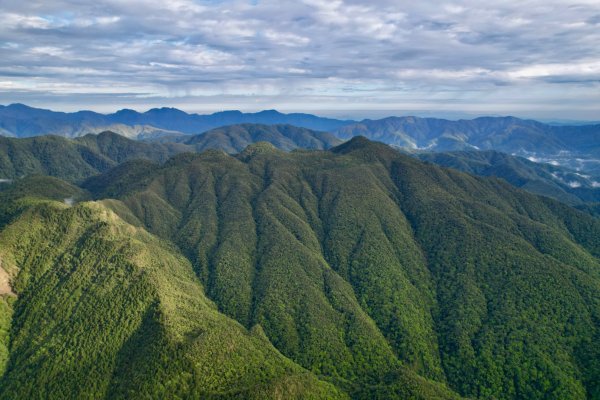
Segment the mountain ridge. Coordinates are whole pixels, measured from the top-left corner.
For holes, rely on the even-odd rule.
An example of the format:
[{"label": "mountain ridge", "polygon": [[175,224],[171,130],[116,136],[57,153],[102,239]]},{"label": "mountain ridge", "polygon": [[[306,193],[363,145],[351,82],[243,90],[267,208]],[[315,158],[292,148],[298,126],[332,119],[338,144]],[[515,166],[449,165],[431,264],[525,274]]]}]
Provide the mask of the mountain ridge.
[{"label": "mountain ridge", "polygon": [[[175,108],[154,108],[142,113],[128,109],[123,109],[111,114],[102,114],[90,111],[82,111],[70,113],[58,112],[30,107],[23,104],[13,104],[6,106],[0,106],[0,129],[10,133],[17,137],[25,137],[45,134],[56,133],[69,137],[74,137],[87,133],[94,133],[90,130],[111,130],[106,128],[120,124],[139,128],[126,130],[118,133],[129,133],[130,138],[134,133],[136,138],[157,137],[178,134],[199,134],[214,128],[229,125],[244,123],[289,124],[305,128],[324,131],[328,131],[353,121],[346,121],[316,116],[311,114],[295,113],[286,114],[273,110],[266,110],[254,113],[243,113],[237,110],[217,112],[210,114],[190,114]],[[145,130],[149,132],[144,135]]]},{"label": "mountain ridge", "polygon": [[[600,220],[558,202],[514,188],[502,179],[477,177],[422,162],[385,145],[359,136],[328,150],[281,151],[261,141],[234,155],[218,150],[177,154],[164,163],[130,160],[84,182],[80,188],[46,177],[21,179],[0,192],[0,254],[18,297],[0,308],[0,327],[11,334],[0,337],[1,397],[30,394],[42,386],[50,398],[85,396],[101,398],[213,395],[225,398],[344,398],[429,399],[488,398],[593,399],[600,393],[597,359],[600,346]],[[100,385],[85,385],[93,375]]]},{"label": "mountain ridge", "polygon": [[33,174],[49,175],[71,181],[79,182],[91,176],[105,171],[125,161],[136,159],[146,159],[161,163],[166,161],[175,154],[186,152],[197,152],[209,149],[217,149],[232,153],[237,153],[250,144],[259,141],[267,141],[286,151],[301,148],[326,149],[341,142],[331,134],[288,125],[241,124],[211,130],[199,135],[187,135],[178,140],[144,142],[132,140],[113,132],[105,131],[98,134],[88,134],[72,139],[54,135],[37,136],[28,138],[9,138],[0,136],[0,179],[13,179]]},{"label": "mountain ridge", "polygon": [[[511,287],[511,296],[536,296],[537,301],[550,301],[533,287],[550,284],[543,275],[529,275],[529,268],[548,271],[559,284],[552,291],[564,284],[581,293],[597,314],[592,287],[575,289],[570,279],[581,285],[579,274],[585,274],[598,286],[600,246],[593,232],[600,228],[600,222],[551,200],[527,194],[498,179],[478,178],[422,163],[364,138],[355,138],[327,152],[262,152],[249,159],[220,153],[204,153],[158,169],[144,186],[115,195],[139,223],[162,238],[172,238],[191,259],[210,296],[223,312],[248,325],[258,321],[278,349],[308,369],[329,370],[348,379],[356,368],[367,368],[363,374],[370,376],[369,368],[384,368],[379,360],[370,367],[355,365],[359,349],[340,342],[337,349],[323,347],[323,343],[338,343],[330,331],[336,315],[319,293],[321,274],[327,275],[325,288],[340,279],[338,291],[350,284],[359,305],[346,311],[370,317],[396,355],[413,370],[430,379],[450,381],[450,386],[466,397],[480,393],[501,398],[512,398],[500,388],[510,384],[512,371],[523,357],[545,363],[534,354],[538,351],[566,362],[568,346],[551,356],[541,347],[527,351],[527,356],[496,341],[530,317],[554,332],[550,322],[534,317],[536,305],[523,297],[524,310],[514,310],[496,296]],[[556,398],[584,398],[587,391],[561,372],[552,379],[553,367],[546,363],[542,374],[553,382]],[[520,375],[523,386],[512,386],[516,393],[536,392],[533,375]],[[490,364],[503,370],[503,383],[494,387]],[[322,352],[318,362],[301,350],[316,347]],[[303,290],[311,293],[310,300],[294,290],[295,282],[302,282]],[[480,365],[481,371],[471,370],[466,377],[461,365]],[[306,332],[301,325],[314,319],[321,322]],[[411,313],[409,321],[393,315],[400,310]],[[532,321],[523,333],[538,331]],[[515,269],[505,270],[507,256]],[[379,356],[387,353],[373,342]],[[464,317],[475,325],[461,326]],[[257,280],[271,289],[256,288]],[[272,292],[286,286],[290,292]],[[481,340],[489,346],[486,350],[476,341]],[[276,304],[286,309],[283,313],[276,311]],[[535,340],[545,340],[540,330]],[[563,298],[567,293],[558,291],[554,294]],[[346,361],[331,361],[339,357],[348,357]],[[487,350],[496,356],[487,359]],[[160,214],[168,213],[168,223]],[[257,261],[261,268],[253,272]],[[301,314],[294,304],[301,304]],[[390,386],[384,393],[394,393]],[[580,245],[568,244],[575,239]]]},{"label": "mountain ridge", "polygon": [[409,116],[401,117],[389,117],[378,120],[367,119],[360,121],[340,120],[299,113],[284,114],[274,110],[265,110],[254,113],[243,113],[239,111],[226,111],[203,115],[191,114],[170,107],[154,108],[142,113],[127,108],[111,114],[102,114],[86,111],[67,113],[32,108],[21,104],[14,104],[0,107],[0,132],[6,136],[20,137],[53,134],[71,137],[107,130],[113,130],[127,137],[161,142],[182,141],[187,134],[198,134],[221,127],[238,124],[253,123],[272,125],[289,124],[304,128],[329,132],[343,140],[360,135],[392,145],[415,150],[455,151],[460,150],[494,150],[545,162],[556,163],[574,170],[580,170],[600,175],[600,124],[584,125],[552,125],[532,120],[513,117],[479,117],[469,120],[452,120]]},{"label": "mountain ridge", "polygon": [[513,117],[481,117],[470,120],[460,120],[454,121],[431,118],[405,117],[390,117],[379,120],[366,120],[337,129],[333,133],[342,139],[346,139],[360,135],[392,145],[415,151],[454,151],[477,150],[494,150],[545,162],[556,163],[575,170],[582,170],[596,173],[600,171],[600,125],[566,126],[554,126],[531,120],[525,120]]},{"label": "mountain ridge", "polygon": [[495,176],[503,179],[515,186],[531,192],[553,198],[571,205],[600,201],[600,178],[576,171],[550,164],[534,162],[522,157],[514,156],[493,150],[471,150],[467,151],[441,152],[421,152],[411,153],[419,159],[479,176]]}]

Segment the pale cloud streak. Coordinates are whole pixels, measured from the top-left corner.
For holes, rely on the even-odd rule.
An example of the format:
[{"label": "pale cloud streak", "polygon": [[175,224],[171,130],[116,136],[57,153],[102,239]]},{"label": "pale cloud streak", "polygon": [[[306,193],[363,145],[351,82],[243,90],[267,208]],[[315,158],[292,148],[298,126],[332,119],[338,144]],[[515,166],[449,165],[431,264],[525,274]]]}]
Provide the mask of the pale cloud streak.
[{"label": "pale cloud streak", "polygon": [[61,109],[85,107],[108,111],[121,106],[140,108],[150,105],[184,106],[189,111],[215,110],[221,107],[251,110],[266,107],[313,111],[321,109],[448,110],[494,114],[519,113],[523,116],[600,119],[600,4],[595,1],[547,1],[536,0],[485,2],[470,0],[447,2],[324,0],[284,1],[201,1],[99,0],[95,1],[51,0],[40,2],[4,0],[0,5],[4,21],[0,28],[0,103],[21,102]]}]

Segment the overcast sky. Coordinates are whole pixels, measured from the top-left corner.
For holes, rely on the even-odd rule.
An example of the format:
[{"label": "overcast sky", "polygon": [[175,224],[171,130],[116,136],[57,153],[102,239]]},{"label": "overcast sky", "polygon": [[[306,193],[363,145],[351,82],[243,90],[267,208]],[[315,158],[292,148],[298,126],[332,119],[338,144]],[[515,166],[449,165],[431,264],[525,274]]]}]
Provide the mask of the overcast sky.
[{"label": "overcast sky", "polygon": [[600,120],[600,1],[528,1],[389,1],[297,0],[293,1],[93,0],[1,0],[0,5],[0,105],[18,102],[59,110],[91,109],[106,112],[125,107],[141,110],[156,106],[171,106],[198,113],[232,108],[247,111],[271,108],[287,111],[306,111],[321,114],[360,117],[372,114],[470,115],[513,115],[549,119],[581,119]]}]

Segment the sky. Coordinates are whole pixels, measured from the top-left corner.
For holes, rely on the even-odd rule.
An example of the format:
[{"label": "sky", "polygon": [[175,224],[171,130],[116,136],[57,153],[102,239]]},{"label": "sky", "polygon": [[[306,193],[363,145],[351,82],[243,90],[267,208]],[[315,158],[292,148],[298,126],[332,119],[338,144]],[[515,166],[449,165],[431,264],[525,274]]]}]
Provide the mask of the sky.
[{"label": "sky", "polygon": [[189,112],[209,112],[231,109],[246,111],[274,109],[353,118],[409,114],[433,116],[506,115],[555,120],[600,120],[600,0],[567,1],[545,0],[492,1],[304,0],[287,1],[101,0],[4,0],[0,1],[0,104],[18,103],[64,111],[87,109],[108,113],[121,108],[145,109],[162,106],[177,107]]}]

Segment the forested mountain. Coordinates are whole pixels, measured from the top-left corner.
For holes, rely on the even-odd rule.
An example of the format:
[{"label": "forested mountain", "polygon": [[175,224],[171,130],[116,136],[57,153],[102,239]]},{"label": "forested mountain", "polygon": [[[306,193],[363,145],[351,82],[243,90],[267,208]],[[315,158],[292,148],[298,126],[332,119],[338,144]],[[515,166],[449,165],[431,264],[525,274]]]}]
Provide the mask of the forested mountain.
[{"label": "forested mountain", "polygon": [[103,132],[97,135],[91,134],[73,139],[69,139],[57,136],[44,136],[28,138],[8,138],[0,136],[0,179],[9,180],[35,174],[48,175],[71,181],[79,181],[105,171],[125,161],[144,159],[162,163],[175,154],[186,152],[196,152],[208,149],[217,149],[236,154],[250,144],[259,141],[269,142],[282,150],[290,150],[298,148],[317,149],[326,149],[342,142],[331,134],[287,125],[277,125],[243,124],[216,129],[199,135],[185,136],[185,140],[171,140],[159,142],[146,142],[131,140],[112,132]]},{"label": "forested mountain", "polygon": [[311,149],[327,149],[342,142],[330,133],[314,131],[289,125],[239,124],[214,129],[199,135],[179,139],[178,141],[191,146],[197,151],[202,151],[208,149],[220,149],[228,153],[238,153],[249,145],[260,141],[269,142],[281,150],[290,151],[298,148]]},{"label": "forested mountain", "polygon": [[73,140],[57,136],[44,136],[21,139],[0,137],[0,179],[13,179],[35,174],[48,175],[71,181],[79,181],[107,170],[127,160],[136,159],[149,159],[159,162],[165,161],[171,156],[180,152],[193,150],[184,145],[173,143],[162,144],[134,141],[111,132],[104,132],[98,135],[89,135]]},{"label": "forested mountain", "polygon": [[155,108],[143,113],[125,109],[112,114],[102,114],[89,111],[81,111],[73,113],[66,113],[34,108],[19,104],[12,104],[7,106],[0,106],[0,134],[15,137],[27,137],[51,134],[68,137],[74,137],[110,130],[130,138],[147,139],[177,136],[183,134],[198,134],[214,128],[230,125],[246,123],[271,124],[289,124],[314,130],[329,131],[353,122],[320,117],[314,115],[297,113],[283,114],[271,109],[255,113],[243,113],[239,111],[227,111],[204,115],[196,114],[189,114],[174,108]]},{"label": "forested mountain", "polygon": [[28,195],[26,180],[0,192],[0,260],[11,278],[13,295],[7,292],[0,308],[0,349],[4,349],[4,373],[0,381],[0,398],[64,397],[121,398],[193,397],[230,398],[400,398],[592,399],[600,397],[600,220],[555,201],[518,190],[502,180],[476,177],[425,163],[363,138],[356,138],[330,150],[284,152],[266,143],[253,144],[235,156],[214,150],[176,155],[165,163],[130,161],[87,181],[79,188],[62,184],[73,200],[96,199],[67,206],[53,190],[57,183],[38,178]]},{"label": "forested mountain", "polygon": [[442,166],[454,168],[474,175],[499,177],[504,179],[513,185],[534,193],[554,198],[563,202],[574,205],[590,202],[600,202],[600,177],[590,175],[549,164],[532,162],[524,158],[493,151],[458,151],[454,152],[421,152],[414,154],[419,158]]},{"label": "forested mountain", "polygon": [[485,117],[468,120],[453,121],[431,118],[403,117],[392,117],[379,120],[366,120],[340,128],[332,133],[342,139],[347,139],[359,135],[393,145],[407,148],[434,151],[480,150],[494,150],[519,155],[543,162],[553,162],[572,169],[579,169],[593,173],[600,174],[600,125],[570,126],[553,126],[530,120],[524,120],[512,117]]},{"label": "forested mountain", "polygon": [[[101,114],[89,111],[66,113],[33,108],[20,104],[12,104],[8,106],[0,106],[0,135],[16,137],[27,137],[51,134],[68,137],[76,137],[104,131],[112,131],[130,138],[163,142],[185,142],[187,134],[197,135],[216,128],[243,124],[290,125],[320,131],[327,131],[344,140],[360,135],[392,145],[407,148],[433,151],[482,150],[493,150],[521,156],[537,161],[557,163],[568,168],[600,175],[600,125],[550,125],[531,120],[524,120],[512,117],[487,117],[455,121],[431,118],[405,117],[391,117],[378,120],[364,120],[359,122],[319,117],[311,114],[284,114],[271,109],[255,113],[243,113],[239,111],[225,111],[207,115],[189,114],[174,108],[155,108],[143,113],[125,109],[112,114]],[[240,151],[250,141],[242,140],[237,145],[227,144],[225,151]],[[228,134],[224,134],[215,141],[226,141]]]}]

